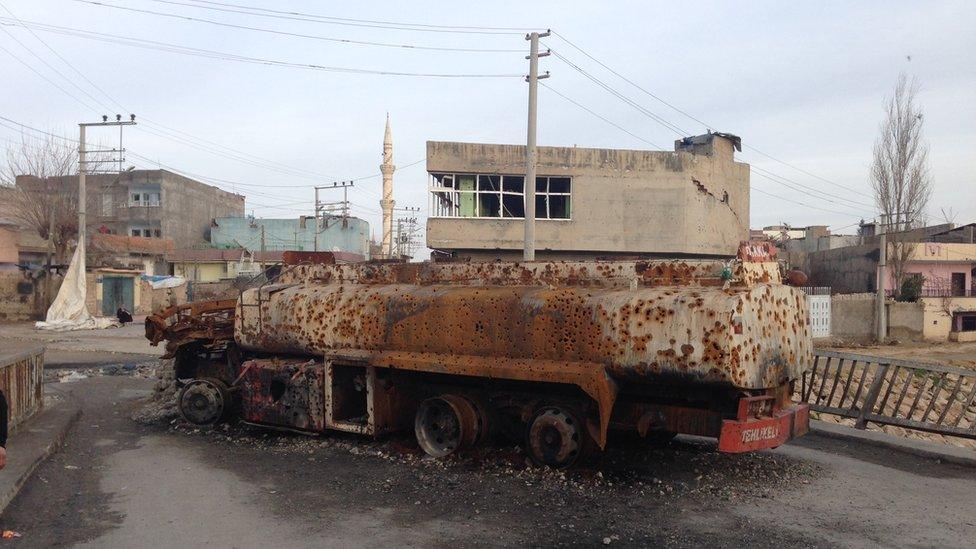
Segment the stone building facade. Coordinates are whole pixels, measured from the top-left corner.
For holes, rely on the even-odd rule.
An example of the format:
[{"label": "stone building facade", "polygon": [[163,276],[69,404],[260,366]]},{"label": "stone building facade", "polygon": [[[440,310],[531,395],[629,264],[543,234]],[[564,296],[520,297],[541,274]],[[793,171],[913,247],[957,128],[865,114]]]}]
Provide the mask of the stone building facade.
[{"label": "stone building facade", "polygon": [[[749,165],[734,160],[734,151],[741,148],[739,137],[716,133],[676,140],[674,151],[616,150],[569,147],[539,147],[536,187],[536,258],[541,259],[575,259],[587,257],[666,256],[734,256],[740,242],[749,238]],[[521,259],[523,243],[525,146],[443,142],[427,142],[430,210],[427,225],[427,247],[459,257],[476,260]]]},{"label": "stone building facade", "polygon": [[[131,170],[117,174],[90,175],[86,178],[88,230],[92,233],[98,232],[128,236],[171,239],[177,248],[189,248],[207,243],[213,218],[244,215],[245,197],[159,168],[159,170]],[[68,176],[43,180],[30,176],[18,176],[16,185],[43,192],[48,191],[54,186],[77,190],[78,176]]]}]

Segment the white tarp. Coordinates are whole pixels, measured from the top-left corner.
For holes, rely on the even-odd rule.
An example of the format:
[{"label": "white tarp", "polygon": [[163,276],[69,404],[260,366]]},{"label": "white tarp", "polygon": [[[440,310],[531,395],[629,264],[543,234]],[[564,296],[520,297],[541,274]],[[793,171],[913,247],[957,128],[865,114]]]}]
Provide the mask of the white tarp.
[{"label": "white tarp", "polygon": [[35,323],[35,328],[40,329],[62,331],[88,329],[98,329],[116,326],[120,325],[116,319],[103,317],[94,317],[87,311],[86,300],[87,294],[85,256],[85,245],[82,240],[76,248],[67,271],[57,295],[48,310],[45,321]]},{"label": "white tarp", "polygon": [[161,289],[174,288],[182,285],[186,282],[183,276],[158,276],[142,275],[142,279],[146,280],[150,285],[152,289]]}]

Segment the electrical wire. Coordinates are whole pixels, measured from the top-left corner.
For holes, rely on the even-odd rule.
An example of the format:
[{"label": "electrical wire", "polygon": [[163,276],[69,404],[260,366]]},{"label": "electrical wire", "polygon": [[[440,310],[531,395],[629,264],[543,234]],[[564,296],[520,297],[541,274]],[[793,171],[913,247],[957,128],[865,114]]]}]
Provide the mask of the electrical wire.
[{"label": "electrical wire", "polygon": [[529,28],[472,26],[438,25],[344,18],[291,11],[284,11],[245,5],[208,1],[191,0],[195,3],[178,2],[170,0],[150,0],[158,3],[185,6],[216,11],[244,14],[269,18],[304,21],[338,25],[411,31],[434,32],[466,34],[500,34],[517,35],[533,30]]},{"label": "electrical wire", "polygon": [[428,51],[479,53],[523,53],[525,49],[494,49],[446,47],[380,42],[345,39],[300,33],[243,25],[208,19],[193,17],[185,15],[129,7],[88,0],[75,0],[88,4],[132,12],[193,22],[204,23],[216,26],[301,38],[345,44]]},{"label": "electrical wire", "polygon": [[[24,26],[22,21],[6,6],[0,3],[1,7],[10,14],[13,18],[65,64],[107,98],[111,102],[123,110],[127,110],[119,102],[89,79],[79,70],[70,63],[45,41],[28,27]],[[99,105],[111,110],[109,106],[75,84],[73,80],[68,78],[62,73],[49,64],[27,46],[12,36],[20,45],[63,78],[67,80]],[[0,47],[34,72],[54,86],[83,105],[97,112],[97,109],[92,108],[88,103],[82,100],[39,72],[15,55],[4,48]],[[268,167],[261,164],[272,164],[283,166],[279,163],[258,158],[259,162],[239,158],[222,153],[216,152],[219,156],[240,161],[259,167]],[[146,131],[151,134],[178,142],[191,145],[196,149],[203,149],[209,152],[213,151],[196,143],[192,143],[187,140],[138,128],[141,131]],[[304,171],[322,178],[327,178],[328,176],[285,166],[283,167],[289,171],[283,172],[292,175]],[[175,131],[187,135],[197,141],[206,141],[175,129],[169,131]],[[166,127],[160,124],[149,121],[151,125]],[[274,171],[282,171],[275,167]],[[234,151],[243,155],[247,154]],[[4,32],[10,33],[4,28]],[[161,129],[158,131],[166,131]]]},{"label": "electrical wire", "polygon": [[661,149],[662,147],[653,142],[639,136],[633,133],[628,130],[580,103],[573,99],[567,96],[543,82],[540,82],[541,85],[563,99],[573,104],[601,120],[637,139],[658,149]]},{"label": "electrical wire", "polygon": [[[583,69],[559,53],[550,49],[551,53],[557,58],[616,97],[644,114],[679,136],[688,135],[683,129],[660,116],[655,114]],[[753,166],[760,175],[764,175],[784,186],[801,193],[836,205],[838,200],[856,206],[872,206],[861,202],[836,195],[808,186],[767,170]]]},{"label": "electrical wire", "polygon": [[[611,73],[656,100],[703,126],[709,131],[716,126],[711,125],[683,110],[634,82],[598,59],[561,34],[555,31],[551,31],[553,35],[572,47]],[[743,144],[744,147],[769,159],[809,176],[847,191],[863,196],[871,197],[862,191],[834,182],[770,155],[751,145]]]},{"label": "electrical wire", "polygon": [[622,101],[636,109],[639,112],[663,126],[680,137],[688,136],[688,133],[680,127],[651,111],[612,87],[595,76],[591,74],[558,52],[550,49],[552,55],[581,74],[585,77]]},{"label": "electrical wire", "polygon": [[312,63],[303,63],[242,55],[169,43],[91,31],[22,20],[13,20],[9,18],[0,18],[0,22],[9,26],[18,26],[29,27],[37,30],[114,44],[205,58],[261,65],[350,74],[389,76],[439,78],[523,78],[521,73],[443,73],[396,71],[367,69],[321,65]]}]

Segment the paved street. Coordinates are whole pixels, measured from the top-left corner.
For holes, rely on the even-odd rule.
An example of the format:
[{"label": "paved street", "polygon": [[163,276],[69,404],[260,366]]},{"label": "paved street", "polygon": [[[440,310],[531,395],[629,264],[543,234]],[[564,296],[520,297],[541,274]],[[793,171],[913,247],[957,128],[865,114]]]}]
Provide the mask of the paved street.
[{"label": "paved street", "polygon": [[77,368],[92,367],[129,362],[138,363],[150,361],[161,355],[163,351],[161,347],[151,347],[144,337],[144,317],[137,317],[134,322],[123,327],[99,330],[64,332],[34,330],[33,322],[0,324],[0,345],[4,351],[14,352],[40,346],[46,347],[45,360],[46,367],[67,368]]},{"label": "paved street", "polygon": [[52,546],[132,547],[150,544],[192,547],[426,546],[597,545],[647,546],[655,543],[682,546],[970,546],[976,530],[972,509],[976,480],[973,470],[813,435],[774,452],[742,456],[716,455],[709,444],[680,440],[663,449],[624,442],[582,471],[568,475],[526,468],[520,455],[506,447],[446,464],[422,458],[409,439],[374,442],[344,435],[317,439],[239,427],[212,431],[137,424],[129,416],[150,389],[153,380],[108,375],[58,385],[57,389],[83,406],[84,414],[62,450],[42,466],[0,520],[0,527],[24,534],[10,546]]}]

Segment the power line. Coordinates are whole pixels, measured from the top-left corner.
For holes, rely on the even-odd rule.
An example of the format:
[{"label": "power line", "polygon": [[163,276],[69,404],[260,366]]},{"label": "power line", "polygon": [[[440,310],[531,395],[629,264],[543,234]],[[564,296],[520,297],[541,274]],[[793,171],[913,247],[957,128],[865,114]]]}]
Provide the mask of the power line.
[{"label": "power line", "polygon": [[522,78],[523,74],[509,73],[434,73],[365,69],[350,67],[339,67],[255,57],[156,41],[84,30],[29,21],[0,18],[0,22],[12,26],[30,27],[42,31],[132,47],[175,53],[183,55],[262,65],[340,73],[368,75],[412,77],[444,78]]},{"label": "power line", "polygon": [[[678,135],[682,136],[688,134],[684,130],[671,122],[653,113],[636,102],[589,73],[556,51],[552,51],[553,55],[613,95]],[[767,170],[753,166],[761,176],[767,173],[766,177],[782,185],[812,197],[836,204],[838,200],[856,205],[873,207],[867,204],[836,195],[808,186]],[[654,97],[658,98],[643,88],[638,88]],[[607,122],[619,128],[615,123]],[[631,135],[630,131],[622,130]]]},{"label": "power line", "polygon": [[[783,185],[797,191],[832,203],[836,203],[834,199],[843,201],[852,205],[874,208],[874,205],[854,200],[833,194],[808,186],[754,165],[750,167],[761,175],[765,174],[768,178],[777,180]],[[807,190],[806,191],[796,188],[795,185]],[[817,196],[811,193],[817,193],[824,196]]]},{"label": "power line", "polygon": [[541,85],[563,99],[573,104],[594,116],[618,129],[639,140],[656,148],[661,149],[662,147],[653,142],[639,136],[633,133],[628,130],[573,99],[565,95],[548,85],[540,81]]},{"label": "power line", "polygon": [[[760,176],[764,177],[800,193],[835,204],[860,206],[873,207],[867,204],[831,194],[797,182],[756,166],[750,166]],[[631,132],[582,104],[572,99],[549,86],[543,83],[542,85],[554,93],[609,124],[633,137],[660,149],[660,146]],[[822,197],[812,193],[819,193]]]},{"label": "power line", "polygon": [[[788,202],[810,208],[830,213],[839,213],[857,217],[861,216],[861,214],[835,209],[822,208],[820,207],[811,205],[788,198],[773,194],[753,186],[752,185],[751,189],[763,194]],[[776,181],[761,174],[757,174],[763,177],[765,177],[770,180],[776,182]]]},{"label": "power line", "polygon": [[390,29],[412,31],[470,34],[522,34],[532,28],[439,25],[397,22],[344,18],[314,14],[291,11],[283,11],[245,5],[209,1],[195,0],[193,4],[168,0],[151,0],[159,3],[192,7],[200,9],[245,14],[255,16],[279,19],[304,21],[347,26]]},{"label": "power line", "polygon": [[[111,102],[123,110],[126,110],[119,102],[93,82],[52,47],[32,30],[24,24],[11,10],[0,2],[1,7],[10,14],[13,18],[65,64],[108,99]],[[68,78],[62,73],[49,64],[34,51],[11,35],[20,45],[63,78],[67,80],[74,86],[99,105],[111,111],[110,107],[77,85],[73,80]],[[214,153],[218,155],[240,161],[259,167],[267,167],[261,164],[275,164],[281,166],[288,170],[288,175],[295,175],[295,172],[303,172],[311,173],[317,177],[328,177],[322,175],[295,168],[291,168],[272,161],[258,158],[259,162],[246,159],[232,157],[222,153],[216,152]],[[8,51],[16,59],[32,70],[37,74],[69,96],[88,108],[92,107],[63,88]],[[150,130],[141,130],[154,135],[182,143],[187,144],[186,140],[154,132]],[[188,136],[198,141],[206,141],[178,130],[170,129]],[[203,147],[196,143],[188,143],[199,149],[203,149],[209,152],[214,152]],[[166,127],[157,123],[151,123],[150,128],[152,125]],[[11,34],[4,28],[4,33]],[[247,154],[236,151],[240,154],[247,156]],[[274,171],[281,171],[281,169],[274,169]]]},{"label": "power line", "polygon": [[[175,173],[206,182],[218,182],[238,187],[266,189],[291,188],[311,188],[315,185],[267,185],[248,183],[205,175],[192,172],[171,166],[128,149],[128,154],[158,167],[166,169]],[[27,129],[37,133],[64,140],[73,144],[78,144],[77,140],[33,127],[0,115],[0,127],[6,127],[10,129]],[[280,198],[276,196],[252,190],[248,193],[271,198]],[[399,169],[405,169],[427,160],[424,158],[408,164]],[[371,210],[354,204],[353,207],[358,207],[378,214],[378,210]],[[368,179],[374,176],[367,176],[356,180]],[[362,192],[367,192],[363,189],[352,187]],[[374,197],[380,196],[374,193]],[[9,125],[16,126],[13,128]]]},{"label": "power line", "polygon": [[490,49],[430,46],[345,39],[300,33],[236,24],[215,20],[193,17],[185,15],[121,6],[88,0],[75,0],[77,1],[97,6],[187,21],[203,23],[224,27],[294,37],[346,44],[429,51],[461,52],[472,53],[519,53],[523,51],[518,49]]},{"label": "power line", "polygon": [[43,79],[67,95],[86,108],[95,112],[99,110],[94,108],[90,105],[62,87],[12,52],[1,45],[0,46],[0,51],[4,51],[14,59]]},{"label": "power line", "polygon": [[[649,96],[708,129],[716,127],[707,123],[674,105],[627,78],[578,46],[556,31],[552,31],[554,35],[608,71]],[[865,196],[871,196],[861,191],[845,186],[822,177],[772,156],[751,145],[745,144],[744,147],[754,152],[806,175],[850,192]]]},{"label": "power line", "polygon": [[572,68],[597,85],[659,124],[681,137],[687,136],[688,132],[664,118],[649,110],[588,72],[558,52],[550,49],[551,53],[558,59]]}]

